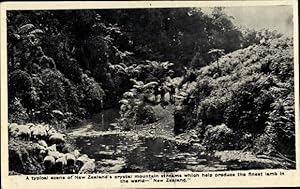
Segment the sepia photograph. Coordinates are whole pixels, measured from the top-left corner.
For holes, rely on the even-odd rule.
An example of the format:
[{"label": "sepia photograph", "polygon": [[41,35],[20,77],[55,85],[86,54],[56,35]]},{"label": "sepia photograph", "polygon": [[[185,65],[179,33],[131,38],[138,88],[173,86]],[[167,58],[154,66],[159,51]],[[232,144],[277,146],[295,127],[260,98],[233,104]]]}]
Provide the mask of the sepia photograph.
[{"label": "sepia photograph", "polygon": [[[213,6],[124,8],[30,9],[20,9],[6,10],[5,16],[6,49],[5,70],[7,90],[6,105],[7,116],[6,123],[1,122],[6,129],[1,135],[7,135],[7,163],[9,176],[44,175],[87,175],[92,178],[98,174],[112,175],[122,173],[163,173],[169,183],[186,182],[185,178],[178,176],[181,171],[193,174],[217,173],[223,176],[229,176],[237,171],[290,170],[296,171],[296,120],[295,83],[295,55],[294,24],[294,5],[221,6],[217,4]],[[247,176],[264,176],[250,174],[261,174],[249,172]]]}]

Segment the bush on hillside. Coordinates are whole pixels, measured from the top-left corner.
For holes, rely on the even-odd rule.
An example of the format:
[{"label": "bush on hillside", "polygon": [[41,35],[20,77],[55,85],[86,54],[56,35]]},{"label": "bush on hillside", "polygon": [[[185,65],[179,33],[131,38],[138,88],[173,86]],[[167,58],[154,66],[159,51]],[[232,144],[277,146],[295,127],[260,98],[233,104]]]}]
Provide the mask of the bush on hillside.
[{"label": "bush on hillside", "polygon": [[[197,87],[188,94],[193,97],[185,100],[187,108],[183,109],[183,114],[191,116],[186,116],[188,126],[181,126],[184,128],[205,127],[210,124],[217,125],[223,123],[241,138],[248,133],[258,140],[247,140],[254,146],[260,146],[261,149],[272,149],[287,154],[294,154],[294,140],[295,132],[294,111],[293,50],[292,40],[285,38],[278,38],[259,45],[254,45],[225,55],[216,62],[204,67],[198,72]],[[292,147],[288,148],[284,147],[286,142]],[[235,148],[243,148],[241,145]]]}]

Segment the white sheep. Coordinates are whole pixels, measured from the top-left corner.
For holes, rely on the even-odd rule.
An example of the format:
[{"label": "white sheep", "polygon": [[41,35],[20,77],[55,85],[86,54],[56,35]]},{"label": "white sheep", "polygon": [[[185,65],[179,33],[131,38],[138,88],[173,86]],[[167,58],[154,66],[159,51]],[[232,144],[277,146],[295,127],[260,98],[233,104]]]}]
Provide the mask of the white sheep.
[{"label": "white sheep", "polygon": [[78,158],[80,154],[81,153],[77,150],[75,150],[71,153],[76,157],[74,158]]},{"label": "white sheep", "polygon": [[57,151],[48,151],[48,156],[51,156],[55,158],[56,159],[63,157],[65,154],[61,153]]},{"label": "white sheep", "polygon": [[45,148],[49,147],[48,146],[46,142],[47,141],[42,140],[38,140],[38,144],[44,147]]},{"label": "white sheep", "polygon": [[47,154],[48,153],[44,153],[42,152],[46,152],[46,148],[43,146],[37,143],[36,142],[33,146],[34,148],[34,152],[37,157],[41,160],[45,159],[44,158]]},{"label": "white sheep", "polygon": [[44,127],[46,131],[48,136],[50,136],[58,132],[52,127],[48,124],[41,123],[43,124],[40,125]]},{"label": "white sheep", "polygon": [[45,139],[47,136],[47,132],[45,127],[41,125],[38,125],[34,127],[31,127],[31,134],[32,138],[37,139]]},{"label": "white sheep", "polygon": [[30,127],[32,126],[22,125],[18,125],[18,126],[12,134],[13,134],[13,136],[22,138],[26,140],[29,140],[31,136],[31,132]]},{"label": "white sheep", "polygon": [[84,164],[85,163],[89,161],[89,159],[87,155],[85,154],[82,155],[76,159],[75,164],[78,169],[80,169]]},{"label": "white sheep", "polygon": [[75,164],[75,161],[76,159],[74,155],[70,153],[69,153],[65,154],[65,156],[67,161],[67,165],[69,166],[73,166],[74,168]]},{"label": "white sheep", "polygon": [[45,172],[47,173],[51,173],[53,171],[53,167],[55,164],[55,158],[53,156],[49,156],[49,155],[45,157],[43,161],[43,163],[45,167]]},{"label": "white sheep", "polygon": [[47,147],[47,150],[50,151],[57,151],[56,146],[56,144],[52,144],[54,145]]},{"label": "white sheep", "polygon": [[67,161],[65,156],[63,156],[59,158],[55,161],[55,165],[56,173],[63,173],[64,169],[67,164]]},{"label": "white sheep", "polygon": [[18,124],[16,123],[13,123],[9,124],[9,125],[8,129],[10,134],[15,134],[16,130],[17,132]]},{"label": "white sheep", "polygon": [[38,156],[40,160],[41,158],[41,160],[45,157],[47,156],[48,152],[46,149],[42,149],[39,151],[39,155]]},{"label": "white sheep", "polygon": [[63,143],[64,145],[65,141],[65,137],[64,139],[65,135],[60,133],[59,133],[56,133],[52,134],[49,138],[50,143],[53,144],[59,144]]},{"label": "white sheep", "polygon": [[95,159],[89,159],[88,161],[84,163],[84,164],[80,169],[78,173],[81,174],[93,173],[95,169]]}]

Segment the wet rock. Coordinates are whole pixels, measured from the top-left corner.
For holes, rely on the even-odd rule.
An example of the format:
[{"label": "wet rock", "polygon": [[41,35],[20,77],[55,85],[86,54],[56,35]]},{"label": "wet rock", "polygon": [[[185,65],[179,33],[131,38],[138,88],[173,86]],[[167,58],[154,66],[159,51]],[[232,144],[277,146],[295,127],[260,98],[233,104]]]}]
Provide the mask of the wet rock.
[{"label": "wet rock", "polygon": [[96,154],[101,155],[101,157],[106,158],[112,157],[114,155],[115,151],[111,150],[109,151],[100,151]]},{"label": "wet rock", "polygon": [[109,168],[108,170],[107,168],[107,172],[112,173],[116,173],[121,172],[121,169],[122,171],[125,166],[125,164],[116,164],[118,165],[114,165],[114,166]]},{"label": "wet rock", "polygon": [[284,160],[270,157],[268,158],[260,158],[256,156],[250,152],[244,152],[237,150],[228,150],[226,151],[218,151],[214,153],[215,157],[219,158],[221,162],[226,162],[232,169],[235,165],[237,166],[249,169],[258,168],[285,168],[289,167],[291,168],[294,166],[290,163]]},{"label": "wet rock", "polygon": [[196,161],[187,161],[186,164],[189,165],[198,165],[200,163]]}]

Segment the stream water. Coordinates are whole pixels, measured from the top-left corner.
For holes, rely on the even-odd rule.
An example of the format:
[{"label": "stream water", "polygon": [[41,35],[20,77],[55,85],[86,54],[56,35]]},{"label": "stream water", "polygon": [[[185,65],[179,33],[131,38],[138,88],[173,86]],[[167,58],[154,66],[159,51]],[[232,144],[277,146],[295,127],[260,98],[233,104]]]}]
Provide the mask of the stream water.
[{"label": "stream water", "polygon": [[165,171],[199,171],[226,170],[228,167],[212,156],[208,153],[200,150],[195,149],[192,145],[187,143],[181,144],[174,141],[158,137],[152,137],[134,134],[130,132],[121,132],[115,129],[112,124],[119,117],[118,110],[114,109],[108,109],[84,121],[75,127],[69,129],[69,134],[73,137],[76,147],[80,149],[81,153],[85,153],[90,157],[96,159],[96,167],[97,173],[103,173],[107,172],[112,173],[121,172],[119,173],[132,172]]}]

